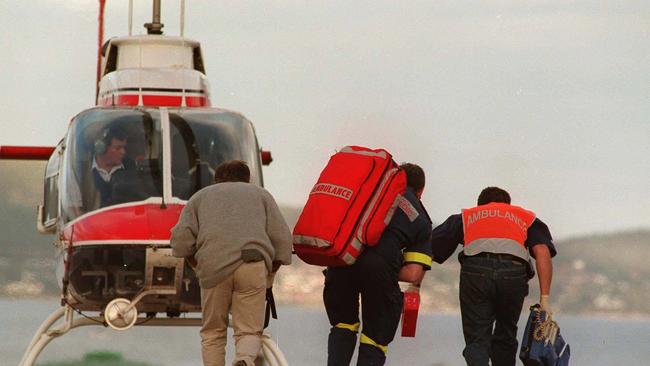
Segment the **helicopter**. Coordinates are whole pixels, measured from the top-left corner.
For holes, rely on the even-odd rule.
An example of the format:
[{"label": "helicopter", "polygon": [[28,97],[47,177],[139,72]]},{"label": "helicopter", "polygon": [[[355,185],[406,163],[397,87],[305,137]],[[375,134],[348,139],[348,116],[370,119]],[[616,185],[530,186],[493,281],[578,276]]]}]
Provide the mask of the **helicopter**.
[{"label": "helicopter", "polygon": [[[191,194],[213,183],[214,168],[222,162],[235,159],[245,161],[251,170],[251,183],[263,186],[262,166],[272,163],[271,153],[260,148],[253,124],[240,113],[212,106],[200,43],[184,36],[184,0],[181,0],[180,36],[163,35],[161,17],[161,0],[153,0],[152,22],[144,24],[146,35],[132,35],[133,2],[129,1],[129,31],[127,36],[112,38],[104,42],[103,18],[106,0],[99,0],[96,105],[79,113],[71,119],[65,136],[54,146],[0,146],[0,159],[46,160],[43,201],[37,208],[37,228],[40,233],[53,235],[58,261],[56,273],[61,289],[61,306],[42,323],[26,350],[19,365],[31,366],[51,341],[80,326],[100,325],[123,331],[136,326],[199,326],[201,322],[200,287],[192,266],[181,258],[173,258],[170,245],[170,232]],[[286,359],[266,331],[263,336],[263,357],[270,365],[287,365]],[[197,312],[199,317],[185,316]]]}]

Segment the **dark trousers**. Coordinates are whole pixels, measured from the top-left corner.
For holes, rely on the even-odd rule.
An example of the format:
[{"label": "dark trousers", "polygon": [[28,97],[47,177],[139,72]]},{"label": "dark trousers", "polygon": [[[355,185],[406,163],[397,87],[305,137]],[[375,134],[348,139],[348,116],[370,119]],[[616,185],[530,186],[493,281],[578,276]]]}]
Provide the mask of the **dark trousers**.
[{"label": "dark trousers", "polygon": [[528,294],[528,279],[527,264],[505,255],[482,254],[477,256],[465,256],[461,255],[460,300],[463,331],[466,344],[463,354],[468,366],[488,366],[491,359],[493,366],[514,366],[516,362],[516,356],[518,343],[516,338],[517,332],[517,325],[523,305],[523,300]]},{"label": "dark trousers", "polygon": [[358,259],[354,265],[347,267],[331,267],[327,269],[323,297],[331,327],[328,342],[328,366],[349,366],[356,345],[357,332],[352,325],[359,327],[359,296],[361,299],[362,312],[361,341],[357,362],[357,366],[379,366],[385,363],[385,349],[393,339],[400,319],[403,302],[403,295],[398,284],[398,273],[391,269],[382,257],[369,248]]}]

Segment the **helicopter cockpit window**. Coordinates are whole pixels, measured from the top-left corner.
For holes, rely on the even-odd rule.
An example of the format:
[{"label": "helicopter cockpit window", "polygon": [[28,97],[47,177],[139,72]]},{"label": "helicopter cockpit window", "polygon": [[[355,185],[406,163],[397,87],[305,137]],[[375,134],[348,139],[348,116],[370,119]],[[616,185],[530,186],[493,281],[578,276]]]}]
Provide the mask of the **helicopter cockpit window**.
[{"label": "helicopter cockpit window", "polygon": [[195,192],[213,183],[214,175],[214,170],[220,163],[234,159],[246,161],[251,171],[251,183],[262,185],[258,156],[259,152],[251,123],[238,114],[227,112],[216,112],[212,110],[185,110],[176,112],[170,112],[170,133],[172,161],[172,194],[176,197],[186,200]]},{"label": "helicopter cockpit window", "polygon": [[143,110],[125,109],[102,109],[96,108],[82,113],[73,120],[68,136],[63,164],[63,177],[62,208],[65,220],[71,220],[85,213],[105,207],[130,202],[143,201],[150,197],[162,197],[162,145],[159,120],[154,120],[149,113]]}]

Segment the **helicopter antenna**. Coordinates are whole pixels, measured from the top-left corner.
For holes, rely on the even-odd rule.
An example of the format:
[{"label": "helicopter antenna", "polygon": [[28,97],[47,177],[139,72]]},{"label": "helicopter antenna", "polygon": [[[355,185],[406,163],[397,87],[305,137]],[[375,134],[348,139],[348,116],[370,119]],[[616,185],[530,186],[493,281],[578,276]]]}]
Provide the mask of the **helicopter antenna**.
[{"label": "helicopter antenna", "polygon": [[133,16],[133,0],[129,0],[129,4],[128,23],[128,35],[131,36],[132,36],[132,32]]},{"label": "helicopter antenna", "polygon": [[152,22],[144,25],[147,30],[147,34],[154,34],[159,35],[163,34],[162,29],[165,25],[160,22],[161,18],[161,0],[153,0],[153,11]]},{"label": "helicopter antenna", "polygon": [[99,84],[101,76],[101,63],[103,40],[104,32],[104,28],[103,24],[104,16],[105,0],[99,0],[98,30],[98,44],[97,59],[96,82],[96,96],[95,103],[97,103],[99,90]]},{"label": "helicopter antenna", "polygon": [[180,36],[183,37],[184,37],[184,29],[185,9],[185,0],[181,0],[180,5]]}]

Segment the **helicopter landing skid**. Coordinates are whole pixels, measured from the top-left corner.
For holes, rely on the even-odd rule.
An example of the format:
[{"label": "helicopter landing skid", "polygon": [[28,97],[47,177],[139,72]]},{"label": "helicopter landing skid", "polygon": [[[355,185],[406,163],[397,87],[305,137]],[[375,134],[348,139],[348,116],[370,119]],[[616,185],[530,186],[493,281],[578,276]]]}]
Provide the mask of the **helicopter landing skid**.
[{"label": "helicopter landing skid", "polygon": [[[45,347],[53,340],[66,334],[71,330],[82,326],[97,325],[106,326],[106,320],[104,316],[92,316],[74,319],[74,309],[67,304],[56,310],[43,322],[36,332],[24,354],[18,366],[33,366],[36,360]],[[143,318],[135,316],[133,319],[129,318],[125,319],[130,325],[124,328],[124,330],[134,326],[201,326],[201,318]],[[264,332],[262,336],[262,353],[265,361],[271,366],[286,366],[288,363],[283,353],[272,339],[270,333]],[[129,304],[120,303],[119,308],[130,313]],[[55,328],[54,326],[62,317],[64,320],[60,327]],[[257,363],[262,360],[256,360],[256,365]],[[113,327],[115,330],[120,328]]]}]

